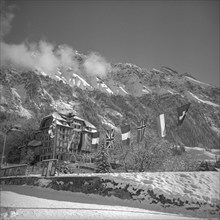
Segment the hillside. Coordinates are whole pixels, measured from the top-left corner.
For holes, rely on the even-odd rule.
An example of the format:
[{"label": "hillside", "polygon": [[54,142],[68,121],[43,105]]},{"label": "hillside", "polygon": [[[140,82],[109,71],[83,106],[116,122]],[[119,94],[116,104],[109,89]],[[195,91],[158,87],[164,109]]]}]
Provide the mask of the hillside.
[{"label": "hillside", "polygon": [[[219,148],[220,122],[219,105],[220,89],[194,79],[189,73],[181,74],[167,67],[163,67],[159,69],[148,70],[132,64],[121,64],[123,63],[112,64],[105,75],[90,75],[85,70],[83,66],[84,56],[78,54],[78,58],[82,66],[76,73],[70,68],[60,69],[48,75],[39,70],[22,70],[15,67],[5,67],[0,69],[0,95],[1,93],[0,106],[1,129],[3,132],[12,124],[19,124],[31,126],[37,129],[42,118],[43,117],[54,111],[67,112],[73,111],[93,124],[101,131],[101,139],[104,135],[105,129],[114,128],[116,133],[116,140],[120,140],[120,126],[129,123],[131,126],[131,137],[133,145],[135,145],[136,137],[136,128],[138,120],[142,118],[147,119],[147,128],[145,134],[145,140],[148,142],[164,142],[169,145],[176,144],[191,147],[199,147],[213,149]],[[177,128],[177,113],[176,108],[190,101],[191,105],[183,124]],[[160,113],[165,113],[166,127],[167,134],[164,141],[159,137],[156,119]],[[3,146],[3,136],[0,136],[0,145]],[[11,133],[8,138],[13,138]]]}]

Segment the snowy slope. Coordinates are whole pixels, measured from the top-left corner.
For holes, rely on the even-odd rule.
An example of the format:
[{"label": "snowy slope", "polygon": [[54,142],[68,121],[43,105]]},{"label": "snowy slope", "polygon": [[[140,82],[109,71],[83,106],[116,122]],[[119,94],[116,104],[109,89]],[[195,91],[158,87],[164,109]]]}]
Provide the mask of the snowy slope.
[{"label": "snowy slope", "polygon": [[64,174],[60,176],[99,176],[105,180],[112,180],[119,185],[112,184],[111,182],[107,182],[107,186],[115,189],[118,188],[122,188],[129,184],[130,186],[127,190],[132,193],[137,190],[142,189],[143,191],[138,197],[137,199],[142,199],[143,197],[145,201],[147,201],[146,194],[149,189],[154,191],[157,195],[162,194],[167,198],[170,199],[178,197],[181,200],[186,201],[193,202],[218,203],[220,202],[220,182],[219,178],[220,176],[219,172],[155,172],[151,173],[145,172],[140,173],[121,173],[99,174],[94,173],[88,174],[72,174],[66,175]]},{"label": "snowy slope", "polygon": [[214,103],[210,101],[200,99],[199,97],[192,93],[188,91],[189,94],[198,102],[205,103],[203,104],[211,105],[215,107],[219,107],[219,105]]},{"label": "snowy slope", "polygon": [[2,203],[1,204],[1,215],[2,219],[163,219],[173,219],[177,220],[182,219],[197,219],[180,215],[147,210],[143,208],[134,208],[132,202],[127,202],[114,198],[106,198],[96,195],[88,195],[80,193],[72,193],[61,191],[56,191],[49,189],[35,188],[27,186],[3,186],[1,194]]},{"label": "snowy slope", "polygon": [[[144,172],[140,173],[114,173],[100,174],[94,173],[76,174],[65,175],[67,174],[60,175],[60,178],[55,177],[50,179],[39,179],[33,183],[37,187],[70,190],[65,200],[61,198],[60,192],[54,191],[54,197],[50,196],[46,197],[46,193],[39,196],[41,192],[29,194],[28,191],[28,186],[24,185],[22,190],[21,188],[14,192],[18,193],[43,198],[67,201],[72,193],[74,185],[74,177],[88,178],[86,177],[101,177],[101,185],[94,187],[94,190],[89,192],[90,194],[87,198],[86,203],[93,203],[88,199],[93,197],[92,201],[99,204],[108,205],[106,202],[112,202],[110,205],[122,205],[143,208],[149,210],[171,213],[181,214],[185,216],[202,217],[217,217],[219,212],[220,194],[220,172],[157,172],[151,173]],[[12,195],[8,193],[4,192],[4,202],[2,206],[7,206],[20,207],[24,198],[19,198],[16,194]],[[81,191],[87,185],[91,183],[88,179],[81,183]],[[72,202],[85,202],[76,199],[75,193]],[[7,191],[7,185],[2,185],[4,191]],[[31,206],[32,202],[30,203],[24,203],[24,206]],[[122,218],[122,216],[112,216],[112,218]],[[37,205],[45,203],[42,201],[38,201]],[[104,198],[97,195],[97,193],[105,196]],[[169,214],[166,218],[170,219]],[[135,217],[142,218],[143,216]],[[96,215],[94,218],[98,218]],[[76,205],[75,207],[80,207]]]}]

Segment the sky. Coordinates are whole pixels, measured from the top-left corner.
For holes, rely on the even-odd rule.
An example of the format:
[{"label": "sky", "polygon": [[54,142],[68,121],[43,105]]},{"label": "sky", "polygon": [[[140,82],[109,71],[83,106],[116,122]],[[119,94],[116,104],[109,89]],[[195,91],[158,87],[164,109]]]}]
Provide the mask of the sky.
[{"label": "sky", "polygon": [[198,80],[208,83],[212,85],[219,86],[219,19],[220,0],[186,1],[178,0],[174,1],[170,0],[143,1],[135,0],[126,1],[94,0],[87,1],[65,0],[60,1],[46,0],[18,0],[14,1],[10,0],[6,0],[6,5],[10,6],[9,15],[4,29],[1,34],[1,41],[8,45],[16,45],[37,43],[41,41],[46,41],[53,45],[66,45],[84,54],[95,52],[99,53],[106,61],[116,63],[120,62],[125,63],[132,63],[144,68],[150,69],[155,68],[159,69],[163,66],[167,66],[181,73],[188,72]]}]

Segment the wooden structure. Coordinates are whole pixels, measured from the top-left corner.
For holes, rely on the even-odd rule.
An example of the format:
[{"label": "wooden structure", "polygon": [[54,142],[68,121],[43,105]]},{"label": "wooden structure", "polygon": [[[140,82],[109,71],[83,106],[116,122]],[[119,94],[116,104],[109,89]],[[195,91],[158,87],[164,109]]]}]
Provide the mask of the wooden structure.
[{"label": "wooden structure", "polygon": [[79,153],[91,153],[97,150],[92,148],[91,140],[91,136],[92,132],[96,131],[96,127],[87,121],[75,115],[71,114],[62,114],[55,112],[42,119],[39,130],[36,134],[36,140],[41,141],[42,144],[39,148],[40,152],[39,161],[50,159],[57,159],[60,161],[66,161],[71,160],[72,156]]},{"label": "wooden structure", "polygon": [[55,174],[57,163],[57,159],[48,159],[50,160],[45,160],[41,161],[43,162],[43,165],[42,176],[48,177],[53,176],[55,176]]},{"label": "wooden structure", "polygon": [[29,165],[25,164],[18,164],[20,165],[16,165],[8,167],[2,167],[0,170],[1,175],[0,175],[1,177],[8,176],[22,176],[27,175],[27,166]]}]

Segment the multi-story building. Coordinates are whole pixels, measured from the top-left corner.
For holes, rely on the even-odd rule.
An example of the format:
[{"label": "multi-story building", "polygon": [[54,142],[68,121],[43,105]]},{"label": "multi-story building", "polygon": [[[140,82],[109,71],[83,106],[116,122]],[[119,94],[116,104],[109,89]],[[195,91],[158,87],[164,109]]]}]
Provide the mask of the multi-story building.
[{"label": "multi-story building", "polygon": [[92,132],[96,132],[96,127],[87,121],[75,115],[71,114],[62,114],[55,112],[42,119],[39,130],[36,134],[36,140],[42,143],[39,147],[39,153],[38,160],[41,161],[47,159],[56,159],[65,161],[67,160],[71,161],[76,154],[81,153],[94,153],[97,149],[92,149],[91,138]]}]

